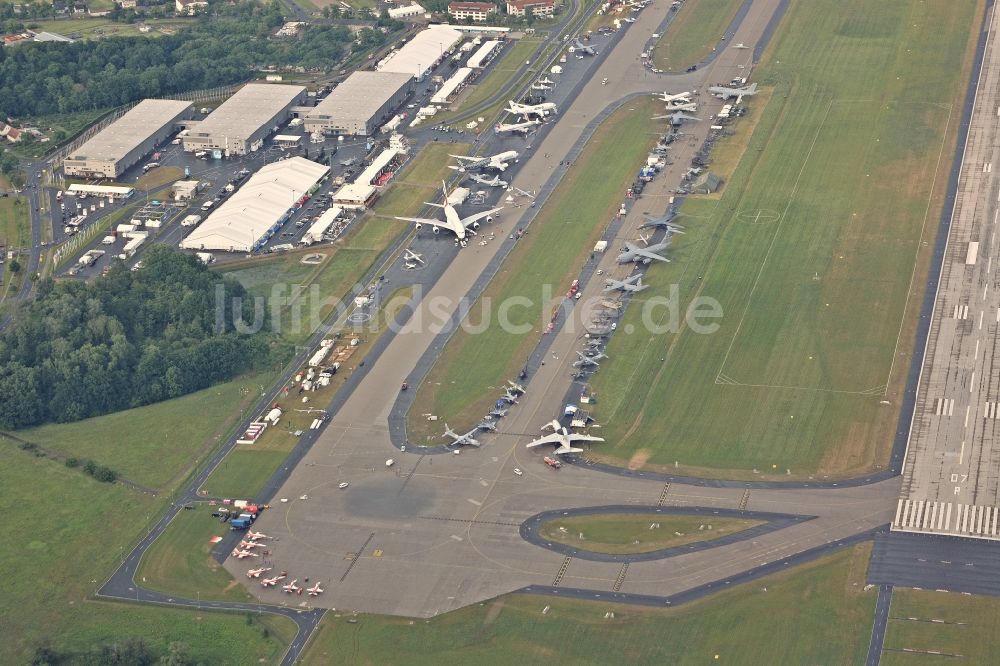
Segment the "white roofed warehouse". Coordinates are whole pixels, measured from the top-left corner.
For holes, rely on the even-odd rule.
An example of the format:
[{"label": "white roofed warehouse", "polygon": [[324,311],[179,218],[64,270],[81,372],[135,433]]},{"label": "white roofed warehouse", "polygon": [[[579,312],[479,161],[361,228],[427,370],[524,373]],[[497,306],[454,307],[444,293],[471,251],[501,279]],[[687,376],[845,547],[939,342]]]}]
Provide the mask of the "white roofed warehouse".
[{"label": "white roofed warehouse", "polygon": [[462,32],[450,26],[444,25],[432,25],[417,34],[408,42],[378,63],[376,68],[380,71],[405,73],[410,74],[420,79],[448,55],[452,47],[463,39]]},{"label": "white roofed warehouse", "polygon": [[277,127],[290,119],[292,107],[299,105],[306,96],[306,88],[302,86],[252,83],[243,87],[196,126],[184,137],[183,146],[185,151],[221,150],[224,156],[243,155],[261,148],[264,140]]},{"label": "white roofed warehouse", "polygon": [[70,154],[63,162],[64,173],[69,176],[117,178],[130,167],[137,163],[176,130],[179,122],[192,116],[192,102],[170,100],[148,99],[141,102]]},{"label": "white roofed warehouse", "polygon": [[393,112],[412,91],[413,77],[410,73],[358,71],[349,76],[307,114],[304,120],[305,129],[310,132],[370,136],[391,117]]},{"label": "white roofed warehouse", "polygon": [[250,252],[258,249],[281,228],[293,212],[303,204],[330,172],[328,167],[297,156],[264,166],[181,242],[180,248],[199,251],[210,250],[240,252]]}]

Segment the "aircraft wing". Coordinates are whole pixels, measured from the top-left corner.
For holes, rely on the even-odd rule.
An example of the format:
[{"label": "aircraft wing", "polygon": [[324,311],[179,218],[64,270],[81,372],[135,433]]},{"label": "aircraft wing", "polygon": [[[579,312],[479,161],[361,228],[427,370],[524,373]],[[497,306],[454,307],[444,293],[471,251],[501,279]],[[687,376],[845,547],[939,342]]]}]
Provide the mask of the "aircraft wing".
[{"label": "aircraft wing", "polygon": [[527,448],[532,448],[543,445],[550,444],[561,444],[563,440],[562,433],[554,433],[534,440],[526,445]]},{"label": "aircraft wing", "polygon": [[646,259],[655,260],[669,263],[670,260],[667,258],[652,252],[639,248],[633,248],[632,251],[637,255]]},{"label": "aircraft wing", "polygon": [[496,208],[484,212],[478,213],[462,219],[461,223],[467,228],[473,224],[494,214],[502,209],[502,207]]},{"label": "aircraft wing", "polygon": [[601,442],[606,441],[602,438],[593,436],[576,434],[571,434],[570,436],[572,441],[584,441]]},{"label": "aircraft wing", "polygon": [[394,219],[407,222],[418,223],[422,225],[427,225],[446,228],[446,225],[440,220],[425,218],[397,217],[397,215]]},{"label": "aircraft wing", "polygon": [[583,449],[569,446],[562,446],[554,451],[555,454],[560,455],[571,453],[579,453],[583,451]]}]

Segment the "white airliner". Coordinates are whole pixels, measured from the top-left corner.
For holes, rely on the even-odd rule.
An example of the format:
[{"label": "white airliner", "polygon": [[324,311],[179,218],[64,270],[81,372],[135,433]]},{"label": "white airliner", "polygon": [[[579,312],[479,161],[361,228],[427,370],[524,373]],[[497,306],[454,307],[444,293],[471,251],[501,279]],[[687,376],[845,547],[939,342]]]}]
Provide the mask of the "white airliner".
[{"label": "white airliner", "polygon": [[556,420],[544,425],[542,429],[550,428],[555,431],[553,433],[534,440],[526,445],[527,448],[534,448],[538,446],[551,444],[557,446],[553,454],[560,455],[583,452],[581,448],[572,447],[571,444],[575,441],[604,442],[603,438],[596,437],[575,433],[571,433]]},{"label": "white airliner", "polygon": [[717,86],[710,86],[708,89],[710,93],[721,99],[726,100],[735,98],[735,104],[739,104],[744,96],[755,96],[758,92],[756,82],[749,85],[741,87]]},{"label": "white airliner", "polygon": [[394,217],[398,220],[415,223],[415,227],[418,231],[424,224],[432,227],[435,234],[439,233],[442,228],[454,233],[459,241],[463,241],[469,233],[474,234],[480,226],[480,220],[492,221],[493,215],[502,209],[502,207],[493,209],[462,218],[458,214],[454,206],[448,203],[448,192],[445,184],[442,180],[442,185],[445,204],[424,203],[430,206],[444,209],[445,220],[425,218]]},{"label": "white airliner", "polygon": [[674,102],[688,102],[691,94],[690,92],[685,91],[677,94],[661,93],[657,94],[659,100],[667,103]]},{"label": "white airliner", "polygon": [[508,124],[502,123],[498,123],[495,127],[495,131],[499,133],[508,132],[515,132],[526,133],[541,124],[541,120],[535,119],[529,119],[522,122]]},{"label": "white airliner", "polygon": [[557,105],[552,102],[544,102],[532,105],[520,104],[509,100],[507,110],[509,113],[526,116],[543,117],[556,114],[558,111]]},{"label": "white airliner", "polygon": [[480,157],[453,155],[448,155],[463,162],[460,166],[451,166],[450,168],[463,172],[469,169],[495,169],[503,171],[508,167],[510,163],[516,162],[519,156],[518,152],[512,150],[510,151],[505,151],[489,157]]}]

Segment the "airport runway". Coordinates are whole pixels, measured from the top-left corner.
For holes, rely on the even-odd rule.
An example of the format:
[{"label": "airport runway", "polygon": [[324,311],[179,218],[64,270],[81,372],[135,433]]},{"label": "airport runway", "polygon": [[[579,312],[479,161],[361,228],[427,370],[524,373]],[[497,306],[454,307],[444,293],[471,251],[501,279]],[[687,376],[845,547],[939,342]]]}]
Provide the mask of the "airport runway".
[{"label": "airport runway", "polygon": [[1000,292],[997,274],[1000,264],[998,245],[1000,209],[1000,183],[992,172],[1000,167],[1000,52],[995,43],[1000,17],[991,7],[982,66],[976,88],[972,115],[963,151],[948,240],[945,248],[904,464],[902,490],[893,519],[892,530],[993,539],[1000,539],[1000,353],[997,334],[1000,329]]},{"label": "airport runway", "polygon": [[[422,360],[438,352],[446,339],[432,322],[448,316],[481,275],[488,274],[503,244],[471,245],[458,253],[404,328],[388,344],[279,491],[272,510],[264,513],[255,528],[273,536],[273,565],[297,576],[325,582],[326,594],[310,603],[346,610],[428,617],[518,589],[556,587],[620,600],[656,598],[662,601],[812,552],[818,552],[889,523],[892,498],[898,494],[898,478],[854,488],[821,489],[813,488],[757,489],[696,486],[616,476],[575,465],[552,471],[524,448],[526,436],[497,436],[481,449],[454,455],[424,455],[412,449],[402,454],[390,442],[389,421],[400,385]],[[625,563],[587,561],[531,544],[520,537],[521,524],[537,513],[609,504],[678,507],[707,507],[815,516],[782,529],[702,551],[651,561]],[[669,3],[656,3],[643,12],[538,145],[513,181],[521,189],[552,189],[566,170],[561,167],[599,116],[637,92],[690,90],[746,74],[752,51],[727,48],[702,70],[678,77],[657,77],[643,67],[638,56],[669,10]],[[530,434],[557,412],[568,384],[566,360],[577,341],[574,334],[554,334],[550,351],[564,362],[546,364],[531,378],[526,399],[504,420],[503,431]],[[674,164],[647,189],[637,210],[660,214],[667,208],[667,189],[677,185],[690,157],[707,135],[709,122],[686,125],[687,142],[673,150]],[[779,5],[779,0],[755,0],[729,43],[756,44]],[[533,209],[508,209],[493,226],[501,238],[517,228]],[[253,589],[269,604],[298,603],[279,591]],[[703,93],[699,114],[713,114],[722,103]],[[249,565],[230,559],[225,566],[238,577]],[[625,234],[638,220],[626,220]]]}]

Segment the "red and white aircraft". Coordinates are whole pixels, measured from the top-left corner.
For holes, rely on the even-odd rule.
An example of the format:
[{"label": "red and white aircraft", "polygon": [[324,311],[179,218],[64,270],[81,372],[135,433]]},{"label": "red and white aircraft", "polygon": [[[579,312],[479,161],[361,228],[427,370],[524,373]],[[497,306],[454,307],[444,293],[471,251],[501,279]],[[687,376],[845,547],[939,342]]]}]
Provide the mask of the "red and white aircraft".
[{"label": "red and white aircraft", "polygon": [[248,557],[258,557],[258,554],[247,550],[241,550],[237,548],[232,551],[232,556],[238,559],[242,559]]},{"label": "red and white aircraft", "polygon": [[287,572],[283,571],[278,575],[271,578],[266,578],[261,581],[261,586],[266,588],[275,586],[279,581],[287,577]]},{"label": "red and white aircraft", "polygon": [[252,579],[260,578],[261,575],[266,572],[271,570],[271,567],[261,567],[263,568],[252,569],[247,571],[246,576]]},{"label": "red and white aircraft", "polygon": [[259,532],[249,531],[247,535],[247,539],[251,541],[255,541],[259,539],[271,539],[269,536]]},{"label": "red and white aircraft", "polygon": [[264,545],[256,542],[248,541],[240,541],[239,547],[246,549],[250,549],[260,547]]},{"label": "red and white aircraft", "polygon": [[314,586],[307,589],[306,591],[309,596],[317,596],[324,591],[320,586],[318,581]]},{"label": "red and white aircraft", "polygon": [[302,588],[296,584],[298,579],[293,579],[291,582],[282,586],[282,590],[287,593],[301,593]]}]

